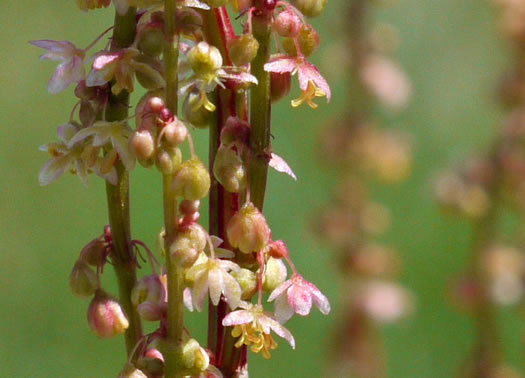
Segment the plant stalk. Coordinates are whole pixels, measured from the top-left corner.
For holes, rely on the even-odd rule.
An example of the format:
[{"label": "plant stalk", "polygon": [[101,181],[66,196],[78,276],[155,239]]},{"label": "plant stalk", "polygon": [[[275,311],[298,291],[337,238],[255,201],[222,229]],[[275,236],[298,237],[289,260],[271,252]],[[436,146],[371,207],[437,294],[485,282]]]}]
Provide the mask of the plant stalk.
[{"label": "plant stalk", "polygon": [[[128,358],[142,337],[142,327],[140,318],[131,301],[131,292],[137,280],[135,258],[132,251],[131,240],[129,200],[129,174],[125,169],[122,162],[118,161],[117,166],[118,181],[116,186],[106,182],[106,192],[108,208],[109,222],[111,228],[113,244],[113,265],[117,278],[119,290],[119,301],[129,319],[129,326],[125,333],[125,341]],[[127,47],[133,42],[135,35],[135,8],[131,8],[124,16],[115,15],[114,27],[111,48],[114,51]],[[128,115],[129,94],[125,90],[117,96],[110,95],[106,111],[106,118],[108,121],[125,120]]]},{"label": "plant stalk", "polygon": [[[171,259],[170,247],[177,233],[177,201],[175,193],[172,187],[173,175],[165,174],[163,178],[163,195],[165,238],[165,249],[167,273],[168,301],[166,345],[164,350],[165,366],[165,378],[184,377],[182,355],[184,323],[184,313],[183,296],[184,284],[183,280],[184,276],[184,270]],[[176,0],[165,0],[165,34],[164,57],[166,81],[166,106],[175,117],[177,115],[178,105],[178,70],[179,38],[176,26]]]}]

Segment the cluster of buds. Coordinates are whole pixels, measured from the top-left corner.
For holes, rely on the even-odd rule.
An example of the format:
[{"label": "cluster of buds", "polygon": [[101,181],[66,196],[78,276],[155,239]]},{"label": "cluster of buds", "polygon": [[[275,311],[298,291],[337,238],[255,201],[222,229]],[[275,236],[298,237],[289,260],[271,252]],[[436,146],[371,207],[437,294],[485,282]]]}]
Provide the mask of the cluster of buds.
[{"label": "cluster of buds", "polygon": [[[78,101],[71,112],[68,122],[58,128],[59,141],[41,146],[52,158],[41,168],[39,180],[42,185],[50,184],[68,170],[86,183],[89,173],[95,173],[106,181],[110,226],[82,250],[70,276],[71,289],[76,296],[93,297],[88,310],[89,325],[98,337],[111,337],[125,332],[128,359],[119,377],[199,376],[204,377],[239,376],[247,372],[246,348],[269,359],[276,346],[272,332],[283,338],[295,349],[295,339],[283,324],[295,314],[306,317],[314,304],[324,315],[330,312],[330,303],[318,288],[299,274],[283,241],[275,240],[262,210],[262,199],[254,194],[265,190],[266,180],[253,181],[252,167],[256,161],[296,178],[288,164],[272,151],[268,141],[261,141],[261,134],[270,135],[270,106],[290,93],[292,75],[297,73],[301,95],[290,102],[294,108],[304,103],[315,109],[318,105],[312,100],[319,97],[331,98],[330,87],[317,68],[307,60],[318,48],[321,39],[307,18],[320,16],[328,0],[112,0],[77,0],[77,6],[84,11],[115,6],[115,23],[83,50],[66,41],[33,40],[34,45],[47,51],[41,58],[60,61],[48,85],[49,92],[58,93],[73,84]],[[164,229],[158,234],[160,262],[143,242],[131,238],[129,211],[129,175],[138,162],[145,168],[155,167],[163,177]],[[182,324],[184,309],[201,311],[207,298],[210,304],[209,345],[204,349]],[[210,128],[210,172],[194,149],[192,133]],[[114,265],[122,297],[118,301],[101,288],[105,264]],[[243,32],[237,36],[231,26],[226,4],[245,20]],[[210,230],[199,224],[201,202],[210,194]],[[136,91],[137,83],[146,91],[134,108],[130,105],[130,95]],[[88,56],[110,30],[114,33],[110,43]],[[152,322],[154,331],[144,336],[142,331],[142,322]],[[274,305],[273,312],[262,306],[265,293]],[[144,264],[150,266],[151,274],[137,274]],[[263,126],[263,133],[253,130]]]},{"label": "cluster of buds", "polygon": [[469,159],[458,168],[445,173],[437,180],[436,195],[439,202],[444,208],[471,221],[474,226],[474,241],[471,262],[462,275],[454,281],[451,290],[453,302],[460,308],[465,310],[475,319],[476,329],[475,351],[468,359],[463,372],[467,376],[478,376],[482,374],[489,377],[499,376],[503,370],[511,377],[517,374],[505,364],[498,335],[500,326],[497,319],[498,306],[516,305],[523,302],[525,287],[523,240],[520,236],[514,239],[499,232],[500,214],[510,208],[521,216],[524,210],[523,193],[525,181],[525,91],[525,77],[522,65],[522,57],[525,46],[525,24],[523,20],[525,1],[495,1],[501,13],[501,26],[505,36],[512,42],[516,50],[516,67],[503,78],[499,93],[503,104],[508,111],[487,151]]},{"label": "cluster of buds", "polygon": [[406,104],[411,91],[409,81],[401,70],[387,55],[388,50],[383,38],[379,38],[365,21],[365,17],[372,9],[372,3],[356,0],[348,3],[348,31],[346,40],[335,42],[334,52],[348,51],[347,58],[351,91],[349,101],[361,105],[357,107],[350,106],[349,114],[333,121],[320,134],[319,153],[322,163],[337,170],[338,178],[330,203],[325,205],[316,216],[315,226],[320,237],[331,245],[337,252],[345,287],[343,301],[345,308],[344,322],[338,329],[330,366],[330,376],[385,376],[385,366],[381,343],[376,329],[382,324],[396,322],[408,315],[413,309],[413,299],[411,293],[398,282],[401,269],[401,260],[392,248],[374,240],[389,228],[391,219],[388,208],[371,200],[368,186],[371,179],[386,183],[397,183],[407,177],[411,169],[411,140],[404,134],[378,126],[366,104],[378,103],[388,110],[398,110]]}]

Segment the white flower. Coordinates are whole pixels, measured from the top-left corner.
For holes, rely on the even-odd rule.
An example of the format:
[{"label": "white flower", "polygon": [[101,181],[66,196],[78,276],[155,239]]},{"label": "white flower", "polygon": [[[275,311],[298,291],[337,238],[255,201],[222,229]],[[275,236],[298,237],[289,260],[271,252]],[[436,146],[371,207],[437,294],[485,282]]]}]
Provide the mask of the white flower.
[{"label": "white flower", "polygon": [[108,143],[110,143],[117,152],[122,162],[128,171],[131,171],[135,165],[135,157],[129,146],[128,139],[132,132],[126,122],[122,121],[109,122],[103,121],[97,121],[91,126],[80,130],[72,137],[68,144],[69,147],[91,136],[94,136],[92,143],[93,147],[102,147]]},{"label": "white flower", "polygon": [[61,62],[56,69],[48,84],[48,92],[55,94],[60,92],[68,87],[71,83],[83,80],[85,76],[84,63],[85,51],[76,47],[75,45],[68,41],[38,40],[34,41],[30,41],[31,44],[49,51],[40,57],[41,60],[47,59]]}]

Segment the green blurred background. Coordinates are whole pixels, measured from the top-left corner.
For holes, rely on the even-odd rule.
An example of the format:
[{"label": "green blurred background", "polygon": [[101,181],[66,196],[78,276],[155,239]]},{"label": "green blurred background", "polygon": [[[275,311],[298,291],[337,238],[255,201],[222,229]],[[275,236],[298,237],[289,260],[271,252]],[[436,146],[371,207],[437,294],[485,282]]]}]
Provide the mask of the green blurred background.
[{"label": "green blurred background", "polygon": [[[88,188],[68,174],[48,187],[39,187],[36,174],[47,158],[37,147],[54,139],[56,126],[67,121],[74,100],[70,89],[56,96],[47,95],[46,84],[55,67],[51,62],[38,63],[39,50],[26,42],[33,39],[67,39],[83,47],[109,25],[113,17],[110,10],[81,13],[72,1],[40,0],[3,0],[0,7],[0,84],[0,167],[4,175],[0,183],[0,377],[114,377],[124,364],[122,340],[99,341],[90,331],[85,318],[88,302],[72,297],[68,285],[69,272],[82,246],[101,231],[107,221],[103,183],[94,176]],[[415,137],[415,162],[412,176],[401,185],[374,189],[377,198],[392,209],[393,227],[383,239],[400,251],[404,260],[403,283],[414,290],[417,299],[417,311],[412,318],[384,329],[390,377],[452,377],[468,352],[473,336],[468,318],[448,305],[445,292],[449,278],[461,270],[467,257],[471,229],[466,222],[454,221],[441,215],[432,197],[432,182],[437,172],[486,145],[501,114],[494,95],[495,85],[508,60],[508,48],[498,34],[495,11],[487,1],[463,0],[402,0],[393,8],[377,8],[376,19],[391,22],[399,28],[402,43],[399,50],[399,59],[413,81],[414,96],[408,110],[394,117],[378,112],[388,126],[405,130]],[[286,240],[299,270],[331,298],[333,313],[325,318],[316,309],[310,317],[291,319],[289,326],[296,336],[297,350],[293,352],[283,341],[270,362],[253,355],[250,360],[252,377],[321,377],[330,339],[340,315],[340,285],[331,251],[321,245],[307,227],[313,211],[327,201],[335,173],[322,171],[314,153],[317,136],[327,121],[345,109],[345,82],[327,74],[334,91],[333,102],[315,111],[306,108],[292,109],[284,101],[275,108],[273,118],[275,151],[288,161],[299,178],[297,182],[271,172],[266,212],[275,237]],[[133,236],[152,244],[162,223],[159,175],[139,168],[132,175],[132,210]],[[338,35],[345,20],[338,19],[346,0],[330,0],[326,14],[314,21],[324,42],[313,60],[325,68],[339,63],[319,61]],[[509,362],[519,369],[523,351],[521,320],[514,310],[501,314]],[[204,315],[192,317],[190,328],[203,337]],[[198,132],[197,145],[204,152],[206,145],[204,132]]]}]

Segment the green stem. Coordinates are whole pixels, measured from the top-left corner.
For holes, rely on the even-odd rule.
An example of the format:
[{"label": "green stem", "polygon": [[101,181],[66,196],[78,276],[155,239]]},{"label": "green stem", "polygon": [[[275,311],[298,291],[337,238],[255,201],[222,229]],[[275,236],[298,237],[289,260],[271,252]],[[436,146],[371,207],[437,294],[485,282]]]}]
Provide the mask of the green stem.
[{"label": "green stem", "polygon": [[[168,297],[167,328],[167,338],[164,352],[165,364],[165,378],[183,377],[182,349],[183,345],[184,317],[183,293],[184,287],[183,277],[184,272],[182,267],[178,266],[171,258],[170,247],[177,233],[177,199],[172,187],[173,175],[163,175],[163,194],[165,237],[165,252],[166,256]],[[176,0],[165,0],[165,36],[164,57],[166,77],[166,104],[171,113],[176,117],[178,106],[178,67],[179,39],[176,27]]]},{"label": "green stem", "polygon": [[[107,197],[109,221],[112,233],[113,247],[113,264],[118,283],[120,303],[129,319],[129,326],[125,334],[125,340],[128,357],[142,337],[142,327],[140,318],[131,301],[131,292],[136,282],[136,265],[131,246],[130,215],[129,206],[129,175],[119,160],[117,167],[118,181],[116,186],[106,182],[106,193]],[[128,46],[133,42],[135,34],[135,8],[130,8],[127,14],[122,16],[116,14],[111,49],[115,51]],[[124,91],[118,96],[110,96],[106,112],[106,119],[110,121],[126,119],[128,114],[129,94]]]},{"label": "green stem", "polygon": [[258,81],[258,85],[253,87],[251,91],[250,112],[250,125],[251,129],[250,138],[250,151],[251,149],[249,172],[250,196],[251,200],[258,209],[262,211],[265,196],[268,166],[271,150],[271,103],[270,80],[270,73],[264,70],[264,65],[270,60],[271,44],[271,13],[265,9],[262,3],[259,9],[254,12],[252,20],[252,33],[259,43],[257,55],[251,64],[251,73]]}]

